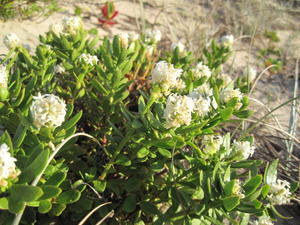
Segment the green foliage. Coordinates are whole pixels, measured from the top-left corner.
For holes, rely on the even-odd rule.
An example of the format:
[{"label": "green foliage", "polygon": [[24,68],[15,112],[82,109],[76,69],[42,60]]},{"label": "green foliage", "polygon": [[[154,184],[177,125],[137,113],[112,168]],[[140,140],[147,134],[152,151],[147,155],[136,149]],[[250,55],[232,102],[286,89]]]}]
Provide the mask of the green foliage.
[{"label": "green foliage", "polygon": [[[112,202],[98,211],[89,220],[89,224],[95,224],[113,209],[114,216],[106,220],[106,224],[146,224],[224,224],[224,220],[228,220],[235,224],[246,224],[250,216],[258,216],[276,214],[268,199],[271,184],[277,181],[277,160],[268,165],[264,177],[259,173],[262,161],[249,159],[253,138],[249,137],[235,142],[229,133],[221,139],[216,135],[221,133],[221,127],[234,116],[242,120],[250,115],[247,96],[232,96],[228,101],[224,99],[224,90],[238,90],[239,86],[234,82],[230,88],[217,77],[221,66],[230,56],[230,48],[212,42],[210,47],[205,49],[202,61],[206,63],[212,73],[210,77],[195,77],[193,69],[199,61],[188,52],[182,53],[177,49],[160,55],[152,42],[153,52],[147,52],[149,45],[143,38],[125,44],[117,35],[111,40],[107,37],[99,38],[95,31],[89,32],[80,27],[75,33],[55,33],[51,31],[40,37],[40,43],[32,56],[25,48],[18,46],[13,48],[4,60],[9,72],[8,88],[10,96],[1,102],[0,113],[0,122],[3,126],[4,132],[0,139],[0,144],[6,143],[11,153],[17,160],[16,165],[20,173],[16,177],[9,179],[6,187],[1,188],[0,208],[5,210],[2,215],[6,216],[10,213],[22,213],[25,208],[34,212],[31,218],[38,224],[44,224],[48,221],[54,221],[57,216],[76,224],[92,209],[106,202]],[[210,87],[209,102],[209,111],[203,115],[192,112],[190,121],[177,127],[167,128],[166,123],[166,109],[170,94],[188,96],[196,89],[206,85]],[[45,94],[50,93],[58,96],[66,102],[66,110],[65,121],[58,127],[36,126],[31,107],[38,93]],[[172,64],[175,69],[182,69],[183,88],[174,87],[167,94],[162,87],[150,81],[155,63],[162,60]],[[97,141],[77,136],[71,139],[76,132],[85,132],[93,136]],[[99,59],[91,63],[83,60],[83,54],[89,54]],[[65,70],[57,72],[58,64]],[[238,144],[248,143],[249,147],[242,145],[241,149]],[[296,183],[291,189],[297,189]]]}]

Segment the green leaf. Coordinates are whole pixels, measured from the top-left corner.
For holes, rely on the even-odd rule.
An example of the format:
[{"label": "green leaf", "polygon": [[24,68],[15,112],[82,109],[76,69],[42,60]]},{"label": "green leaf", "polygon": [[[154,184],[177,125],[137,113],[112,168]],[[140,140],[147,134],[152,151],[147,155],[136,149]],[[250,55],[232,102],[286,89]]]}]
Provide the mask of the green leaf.
[{"label": "green leaf", "polygon": [[13,147],[16,148],[20,147],[20,146],[22,143],[26,135],[27,129],[26,127],[25,127],[20,123],[18,126],[17,130],[13,138]]},{"label": "green leaf", "polygon": [[47,149],[43,149],[40,154],[34,159],[30,165],[23,170],[19,178],[20,182],[29,182],[33,180],[38,174],[40,174],[45,167],[47,163],[49,157],[50,151]]},{"label": "green leaf", "polygon": [[160,148],[158,148],[158,152],[163,156],[167,158],[171,158],[172,157],[172,153],[166,149]]},{"label": "green leaf", "polygon": [[24,184],[13,184],[10,190],[11,194],[11,197],[20,201],[28,202],[36,200],[43,195],[43,192],[41,188]]},{"label": "green leaf", "polygon": [[290,191],[293,193],[297,191],[299,187],[299,182],[293,182],[291,183],[290,184]]},{"label": "green leaf", "polygon": [[264,185],[262,188],[261,193],[263,198],[265,198],[267,195],[270,189],[270,186],[268,185]]},{"label": "green leaf", "polygon": [[1,199],[0,197],[0,209],[3,210],[8,209],[8,199],[6,197],[2,197]]},{"label": "green leaf", "polygon": [[142,148],[137,151],[137,156],[138,158],[142,158],[146,157],[149,153],[149,149],[145,147]]},{"label": "green leaf", "polygon": [[285,219],[291,219],[294,217],[288,217],[284,216],[278,212],[274,206],[272,205],[271,204],[271,209],[274,214],[280,218]]},{"label": "green leaf", "polygon": [[62,193],[56,198],[56,202],[60,204],[69,204],[75,202],[80,198],[81,194],[78,190],[68,190],[70,191],[66,191]]},{"label": "green leaf", "polygon": [[47,213],[51,210],[52,206],[51,200],[43,200],[42,202],[41,200],[38,208],[38,212],[42,214],[43,214]]},{"label": "green leaf", "polygon": [[106,183],[107,185],[106,181],[94,180],[93,183],[94,188],[99,192],[101,193],[105,191],[106,187]]},{"label": "green leaf", "polygon": [[223,120],[225,120],[229,119],[232,114],[233,110],[232,108],[226,108],[221,110],[220,111],[220,115]]},{"label": "green leaf", "polygon": [[8,201],[8,207],[10,212],[15,213],[19,213],[25,209],[25,204],[26,206],[25,202],[21,201],[18,200],[13,198],[9,198]]},{"label": "green leaf", "polygon": [[116,160],[115,163],[119,165],[128,166],[132,165],[131,164],[131,161],[130,160],[127,156],[123,155],[119,155]]},{"label": "green leaf", "polygon": [[65,204],[53,204],[53,206],[51,212],[54,216],[58,216],[65,210],[66,206]]},{"label": "green leaf", "polygon": [[237,180],[232,180],[228,182],[227,182],[224,187],[224,189],[226,196],[228,196],[232,195],[234,185],[236,181]]},{"label": "green leaf", "polygon": [[240,204],[240,198],[236,196],[230,196],[232,197],[227,197],[223,199],[223,205],[227,211],[231,211],[232,210]]},{"label": "green leaf", "polygon": [[273,161],[272,160],[271,164],[268,165],[265,172],[264,179],[265,183],[269,185],[271,185],[271,184],[276,182],[277,178],[277,168],[279,160],[277,159]]},{"label": "green leaf", "polygon": [[239,118],[243,118],[241,119],[246,118],[247,118],[253,114],[253,111],[249,110],[246,110],[239,112],[233,114]]},{"label": "green leaf", "polygon": [[153,203],[146,201],[144,201],[140,203],[140,206],[143,212],[147,215],[151,214],[154,215],[159,215],[160,213],[160,212]]},{"label": "green leaf", "polygon": [[133,212],[136,208],[136,196],[134,195],[129,195],[125,200],[122,206],[122,208],[125,212],[129,213]]},{"label": "green leaf", "polygon": [[262,182],[262,175],[257,175],[253,177],[248,181],[244,184],[243,188],[245,191],[246,196],[247,196],[255,192]]},{"label": "green leaf", "polygon": [[58,186],[63,182],[67,175],[65,172],[61,172],[59,171],[55,173],[46,181],[45,185],[51,185]]},{"label": "green leaf", "polygon": [[45,200],[47,199],[56,197],[61,193],[61,189],[53,185],[44,185],[40,186],[40,187],[44,193],[39,199],[40,200]]},{"label": "green leaf", "polygon": [[82,111],[79,111],[74,117],[62,124],[62,126],[61,126],[55,131],[56,133],[63,129],[67,130],[70,129],[76,125],[76,124],[80,119],[82,115]]}]

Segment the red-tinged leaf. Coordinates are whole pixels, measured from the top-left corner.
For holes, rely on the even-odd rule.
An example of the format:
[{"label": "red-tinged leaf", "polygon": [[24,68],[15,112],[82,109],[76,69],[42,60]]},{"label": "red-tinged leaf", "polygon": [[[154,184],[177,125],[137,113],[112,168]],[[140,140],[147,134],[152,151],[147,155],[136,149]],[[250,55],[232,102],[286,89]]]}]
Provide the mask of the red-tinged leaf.
[{"label": "red-tinged leaf", "polygon": [[108,19],[114,19],[119,13],[119,11],[115,11],[111,17]]}]

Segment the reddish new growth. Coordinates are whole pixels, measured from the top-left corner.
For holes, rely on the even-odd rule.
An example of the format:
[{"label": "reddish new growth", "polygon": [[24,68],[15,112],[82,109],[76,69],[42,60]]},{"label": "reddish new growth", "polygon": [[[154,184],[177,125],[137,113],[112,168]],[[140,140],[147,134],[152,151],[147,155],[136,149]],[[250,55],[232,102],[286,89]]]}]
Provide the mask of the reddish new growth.
[{"label": "reddish new growth", "polygon": [[98,18],[99,23],[103,26],[111,26],[116,24],[118,22],[114,21],[114,18],[118,15],[119,11],[115,10],[115,6],[114,6],[113,2],[106,2],[104,6],[102,8],[101,6],[102,16]]}]

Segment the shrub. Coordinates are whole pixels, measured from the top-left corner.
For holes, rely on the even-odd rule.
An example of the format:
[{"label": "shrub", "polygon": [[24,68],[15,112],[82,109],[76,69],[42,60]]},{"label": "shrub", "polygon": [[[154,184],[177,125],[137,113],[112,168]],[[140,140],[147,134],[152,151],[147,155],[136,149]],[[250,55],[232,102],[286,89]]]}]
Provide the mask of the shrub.
[{"label": "shrub", "polygon": [[0,151],[1,220],[8,224],[18,224],[21,218],[23,224],[46,224],[64,219],[64,224],[73,224],[81,220],[95,207],[103,206],[87,219],[91,225],[106,217],[105,224],[225,224],[247,224],[251,215],[257,219],[254,224],[269,224],[279,215],[273,205],[289,203],[296,185],[277,179],[276,169],[278,161],[267,164],[260,160],[250,159],[254,152],[254,139],[242,133],[234,139],[230,133],[221,133],[222,126],[232,120],[241,121],[249,116],[247,92],[251,86],[248,75],[236,82],[221,73],[221,67],[230,55],[233,38],[226,38],[220,43],[213,42],[204,52],[203,58],[195,59],[190,53],[185,51],[183,44],[173,45],[172,51],[160,53],[156,46],[161,37],[161,32],[149,30],[139,37],[137,34],[120,34],[112,38],[104,37],[99,43],[99,36],[93,31],[86,31],[80,19],[76,17],[64,19],[63,24],[52,26],[49,32],[40,37],[40,43],[33,54],[23,47],[20,40],[12,35],[7,37],[5,43],[11,50],[2,61],[0,95],[0,106],[2,130]]}]

